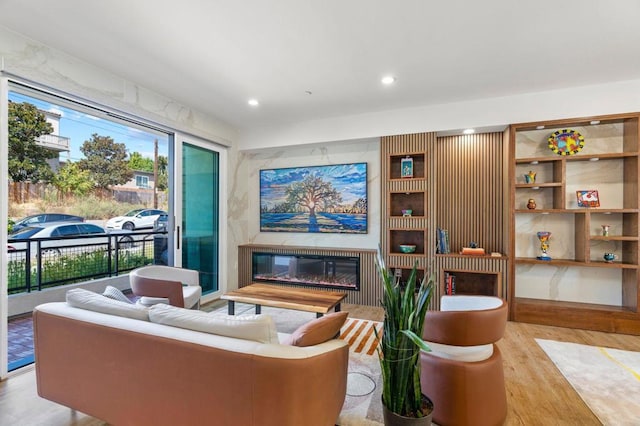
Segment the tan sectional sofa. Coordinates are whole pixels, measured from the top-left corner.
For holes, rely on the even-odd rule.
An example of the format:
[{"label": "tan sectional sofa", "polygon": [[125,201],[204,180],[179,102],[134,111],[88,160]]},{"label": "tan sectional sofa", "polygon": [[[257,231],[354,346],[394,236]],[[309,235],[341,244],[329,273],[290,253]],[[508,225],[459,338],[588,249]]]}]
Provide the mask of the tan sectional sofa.
[{"label": "tan sectional sofa", "polygon": [[196,331],[148,321],[144,316],[104,313],[60,302],[40,305],[33,312],[38,395],[88,414],[114,425],[317,425],[322,426],[335,424],[345,399],[349,346],[342,340],[332,339],[316,345],[304,347],[262,342]]}]

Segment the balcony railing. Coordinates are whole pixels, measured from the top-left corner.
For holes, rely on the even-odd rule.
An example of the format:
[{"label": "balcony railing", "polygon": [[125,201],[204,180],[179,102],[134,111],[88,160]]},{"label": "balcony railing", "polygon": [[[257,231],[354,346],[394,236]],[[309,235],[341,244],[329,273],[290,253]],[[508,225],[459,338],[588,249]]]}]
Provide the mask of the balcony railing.
[{"label": "balcony railing", "polygon": [[51,149],[57,151],[69,151],[70,138],[51,134],[42,135],[36,139],[37,144],[46,148]]},{"label": "balcony railing", "polygon": [[8,240],[9,246],[17,248],[8,252],[8,294],[37,291],[58,286],[98,278],[115,276],[147,264],[154,263],[159,264],[166,263],[166,255],[167,245],[166,232],[149,231],[123,234],[94,235],[23,240]]}]

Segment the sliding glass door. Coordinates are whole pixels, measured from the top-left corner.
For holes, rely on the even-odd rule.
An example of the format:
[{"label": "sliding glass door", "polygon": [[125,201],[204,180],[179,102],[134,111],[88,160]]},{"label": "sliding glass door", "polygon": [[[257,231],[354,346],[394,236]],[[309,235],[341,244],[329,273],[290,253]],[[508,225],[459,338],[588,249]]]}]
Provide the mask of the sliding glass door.
[{"label": "sliding glass door", "polygon": [[177,239],[175,263],[186,268],[200,271],[200,280],[205,302],[222,294],[226,261],[224,246],[226,239],[226,215],[225,174],[226,152],[213,144],[178,134],[175,140],[179,141],[176,153],[181,152],[177,176],[180,181],[175,184],[182,191],[176,191],[175,203]]},{"label": "sliding glass door", "polygon": [[[73,213],[87,210],[92,214],[87,220],[98,226],[105,226],[111,216],[144,207],[166,211],[164,226],[169,231],[166,239],[158,234],[153,237],[153,248],[134,256],[129,250],[127,260],[135,263],[116,262],[123,268],[94,277],[119,275],[149,262],[180,266],[199,271],[204,303],[221,295],[225,285],[226,243],[226,150],[214,143],[177,133],[131,117],[127,117],[43,90],[0,77],[0,219],[5,222],[0,232],[0,246],[8,247],[8,234],[14,219],[28,215],[21,207],[36,206],[43,209],[42,213]],[[34,282],[25,271],[33,271],[14,248],[10,255],[4,248],[0,254],[0,380],[12,370],[33,362],[33,340],[30,314],[34,306],[45,301],[64,300],[65,284],[74,280],[61,281],[48,285],[46,293],[25,284]],[[21,123],[26,120],[9,120],[9,115],[20,107],[36,112],[30,115],[48,123],[38,135],[31,135],[28,143],[50,151],[42,167],[48,171],[51,179],[22,178],[11,171],[24,169],[8,161],[11,146],[16,146],[16,136],[9,137],[10,123]],[[112,147],[114,152],[126,150],[126,161],[121,162],[120,174],[112,171],[115,159],[87,172],[82,166],[93,152],[88,149],[102,141]],[[90,183],[127,174],[117,182],[107,179],[105,188],[111,191],[105,201],[103,189],[98,195],[91,192],[96,185]],[[42,194],[33,195],[36,182],[43,187]],[[60,255],[60,265],[76,265]],[[37,272],[36,282],[45,275],[36,267]],[[17,193],[17,182],[27,189]],[[73,254],[73,261],[82,260]],[[64,278],[73,278],[71,271]]]}]

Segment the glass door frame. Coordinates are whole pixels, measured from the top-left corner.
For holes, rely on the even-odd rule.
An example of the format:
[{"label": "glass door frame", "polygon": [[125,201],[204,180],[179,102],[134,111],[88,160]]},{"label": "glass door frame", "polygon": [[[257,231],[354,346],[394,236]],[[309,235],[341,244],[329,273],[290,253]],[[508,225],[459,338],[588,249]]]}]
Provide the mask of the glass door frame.
[{"label": "glass door frame", "polygon": [[0,380],[5,379],[8,375],[8,290],[7,251],[7,230],[6,219],[8,216],[8,160],[8,103],[9,81],[8,77],[0,76],[0,216],[3,220],[0,231],[0,247],[2,248],[0,256]]},{"label": "glass door frame", "polygon": [[183,219],[182,209],[183,203],[182,181],[183,161],[182,155],[183,149],[183,144],[187,144],[218,153],[219,157],[219,194],[218,253],[218,290],[203,295],[200,303],[206,303],[219,298],[226,291],[228,270],[227,265],[228,242],[227,233],[228,226],[227,219],[227,149],[221,145],[184,133],[176,132],[174,138],[173,161],[169,160],[174,167],[172,175],[173,181],[172,187],[174,187],[172,204],[173,210],[173,223],[170,223],[173,239],[173,266],[182,267],[182,260],[183,238],[181,226]]}]

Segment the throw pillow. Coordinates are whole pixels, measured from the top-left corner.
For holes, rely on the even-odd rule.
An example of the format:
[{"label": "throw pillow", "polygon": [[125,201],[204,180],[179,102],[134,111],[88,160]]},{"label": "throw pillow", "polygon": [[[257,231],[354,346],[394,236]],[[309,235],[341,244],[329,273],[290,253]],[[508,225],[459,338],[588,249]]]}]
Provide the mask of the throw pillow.
[{"label": "throw pillow", "polygon": [[118,300],[127,303],[132,304],[133,302],[129,300],[129,298],[120,290],[112,286],[108,285],[107,285],[102,295],[111,299]]},{"label": "throw pillow", "polygon": [[290,335],[283,343],[295,346],[312,346],[336,338],[339,334],[340,330],[347,318],[349,312],[335,312],[323,316],[301,326]]},{"label": "throw pillow", "polygon": [[148,321],[149,319],[147,308],[133,304],[123,302],[106,297],[101,294],[95,293],[85,289],[78,288],[67,291],[66,296],[66,302],[73,307],[107,314]]},{"label": "throw pillow", "polygon": [[182,308],[164,304],[157,304],[149,307],[149,317],[151,322],[212,334],[254,341],[262,343],[279,343],[277,332],[273,319],[268,315],[248,315],[244,316],[222,315],[215,315],[207,312]]}]

